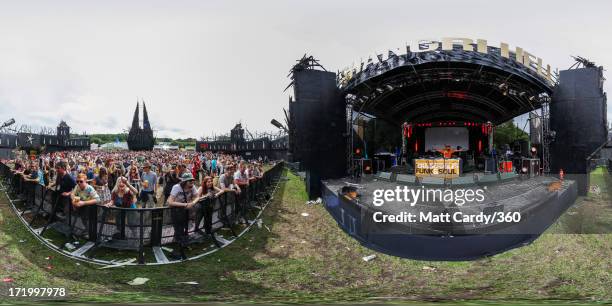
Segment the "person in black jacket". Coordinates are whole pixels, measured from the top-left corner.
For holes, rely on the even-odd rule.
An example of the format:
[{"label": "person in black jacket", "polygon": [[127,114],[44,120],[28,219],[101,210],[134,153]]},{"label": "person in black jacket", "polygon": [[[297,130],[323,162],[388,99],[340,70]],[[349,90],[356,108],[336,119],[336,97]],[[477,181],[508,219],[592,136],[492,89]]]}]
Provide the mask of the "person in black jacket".
[{"label": "person in black jacket", "polygon": [[164,185],[163,189],[164,197],[164,201],[168,201],[167,200],[170,196],[171,191],[173,186],[181,181],[179,168],[175,165],[173,165],[170,171],[167,172],[164,176]]}]

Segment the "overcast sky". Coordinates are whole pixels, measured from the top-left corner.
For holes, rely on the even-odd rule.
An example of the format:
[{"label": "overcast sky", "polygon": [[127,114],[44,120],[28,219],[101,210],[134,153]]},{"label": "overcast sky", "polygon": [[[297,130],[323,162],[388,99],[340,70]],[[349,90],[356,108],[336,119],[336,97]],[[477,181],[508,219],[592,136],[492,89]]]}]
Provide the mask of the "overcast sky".
[{"label": "overcast sky", "polygon": [[[356,62],[374,52],[402,46],[411,41],[447,37],[484,38],[494,47],[501,41],[509,43],[512,50],[519,45],[555,68],[566,69],[574,62],[569,55],[582,55],[605,67],[612,67],[612,41],[610,37],[612,26],[612,1],[435,1],[250,1],[17,1],[0,3],[0,122],[12,117],[20,124],[55,127],[62,118],[77,132],[108,133],[121,132],[130,125],[137,97],[146,101],[152,125],[158,136],[183,137],[225,133],[240,120],[251,132],[275,130],[269,122],[272,118],[283,119],[282,108],[287,106],[289,92],[283,93],[290,67],[305,53],[313,54],[329,70],[335,71]],[[612,107],[608,107],[608,119],[612,118]],[[610,91],[612,82],[606,81],[606,89]]]}]

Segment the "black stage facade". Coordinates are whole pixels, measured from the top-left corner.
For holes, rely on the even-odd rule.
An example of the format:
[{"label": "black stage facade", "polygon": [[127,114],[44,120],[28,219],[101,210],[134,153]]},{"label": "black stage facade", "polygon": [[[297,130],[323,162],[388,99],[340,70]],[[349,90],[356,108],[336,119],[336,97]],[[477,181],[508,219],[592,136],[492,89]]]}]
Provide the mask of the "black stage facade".
[{"label": "black stage facade", "polygon": [[196,142],[196,150],[199,152],[206,152],[206,151],[236,154],[246,159],[254,159],[283,160],[287,158],[288,135],[266,135],[266,136],[248,139],[245,136],[245,130],[240,122],[230,130],[230,136],[222,136],[200,140]]},{"label": "black stage facade", "polygon": [[[445,38],[440,41],[425,41],[372,56],[366,61],[336,74],[326,71],[314,58],[305,56],[290,70],[295,99],[290,100],[290,155],[306,173],[306,187],[311,198],[323,196],[327,209],[345,231],[367,247],[400,257],[436,260],[466,260],[494,254],[532,242],[585,192],[588,167],[572,166],[568,156],[575,160],[584,159],[608,138],[600,133],[582,142],[576,121],[583,130],[605,131],[606,98],[602,88],[601,67],[588,66],[561,72],[561,81],[541,59],[518,47],[511,50],[507,43],[489,47],[486,41],[460,38]],[[366,142],[358,123],[362,116],[382,120],[401,131],[400,151],[392,157],[394,166],[372,167],[372,161],[367,159]],[[451,203],[441,200],[425,201],[413,206],[388,200],[382,206],[372,205],[376,190],[390,190],[406,187],[411,190],[482,193],[485,197],[475,205]],[[528,112],[532,118],[532,140],[521,145],[525,149],[513,159],[508,159],[504,148],[494,146],[495,127]],[[494,224],[467,223],[455,220],[439,222],[375,222],[376,216],[427,213],[449,214],[463,211],[469,216],[520,215],[520,221]],[[591,105],[588,116],[578,111],[572,119],[572,109],[579,109],[587,98]],[[563,180],[561,172],[567,173],[569,180]],[[554,138],[554,134],[562,134],[564,139]],[[586,90],[573,90],[578,84]],[[563,141],[569,138],[574,144]]]},{"label": "black stage facade", "polygon": [[11,132],[8,131],[4,132],[0,131],[0,159],[10,159],[15,158],[12,150],[20,149],[26,151],[27,155],[37,154],[41,152],[70,151],[78,151],[89,150],[91,142],[89,136],[85,135],[75,135],[70,133],[70,127],[66,122],[62,120],[57,127],[55,136],[50,130],[44,133],[34,133],[22,130]]}]

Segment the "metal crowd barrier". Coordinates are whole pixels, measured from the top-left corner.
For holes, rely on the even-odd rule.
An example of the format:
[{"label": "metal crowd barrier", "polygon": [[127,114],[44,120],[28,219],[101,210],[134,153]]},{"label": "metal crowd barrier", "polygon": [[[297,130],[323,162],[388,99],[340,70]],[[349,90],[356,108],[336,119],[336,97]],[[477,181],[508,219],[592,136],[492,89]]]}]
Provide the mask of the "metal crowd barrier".
[{"label": "metal crowd barrier", "polygon": [[145,247],[152,247],[157,261],[163,263],[167,262],[165,255],[160,254],[159,248],[170,243],[176,243],[182,254],[185,247],[191,243],[204,241],[205,238],[210,238],[218,248],[225,244],[218,240],[215,234],[222,229],[227,229],[233,236],[238,237],[233,226],[239,223],[251,224],[248,213],[261,208],[257,206],[270,197],[272,185],[279,178],[284,165],[281,161],[264,173],[262,178],[253,180],[248,186],[241,186],[241,194],[229,191],[218,196],[203,199],[191,209],[166,207],[152,208],[129,208],[107,207],[100,205],[87,206],[76,209],[70,204],[70,198],[37,183],[24,181],[22,176],[14,174],[7,165],[0,163],[0,174],[7,192],[17,197],[13,202],[22,203],[21,209],[15,207],[22,217],[26,214],[30,216],[28,224],[35,233],[41,236],[50,228],[62,233],[70,239],[78,239],[87,240],[86,244],[70,254],[83,257],[84,253],[99,247],[138,251],[138,264],[145,264]]}]

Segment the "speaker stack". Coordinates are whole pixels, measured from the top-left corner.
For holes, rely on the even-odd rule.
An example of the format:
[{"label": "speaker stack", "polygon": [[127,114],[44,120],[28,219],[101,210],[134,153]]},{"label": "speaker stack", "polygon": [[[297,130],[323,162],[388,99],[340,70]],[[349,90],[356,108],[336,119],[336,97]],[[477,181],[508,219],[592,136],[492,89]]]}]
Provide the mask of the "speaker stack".
[{"label": "speaker stack", "polygon": [[559,84],[553,94],[550,106],[550,127],[556,134],[550,148],[551,156],[551,173],[558,173],[562,168],[567,178],[578,180],[578,194],[585,195],[588,188],[588,176],[589,172],[587,158],[592,153],[607,140],[606,115],[607,100],[603,89],[603,67],[587,67],[585,68],[565,70],[560,72]]},{"label": "speaker stack", "polygon": [[311,199],[320,196],[320,179],[336,178],[344,176],[346,171],[345,153],[346,115],[345,101],[336,85],[336,74],[331,72],[309,69],[294,71],[294,101],[290,101],[291,137],[291,152],[295,161],[300,161],[307,174],[306,186]]}]

